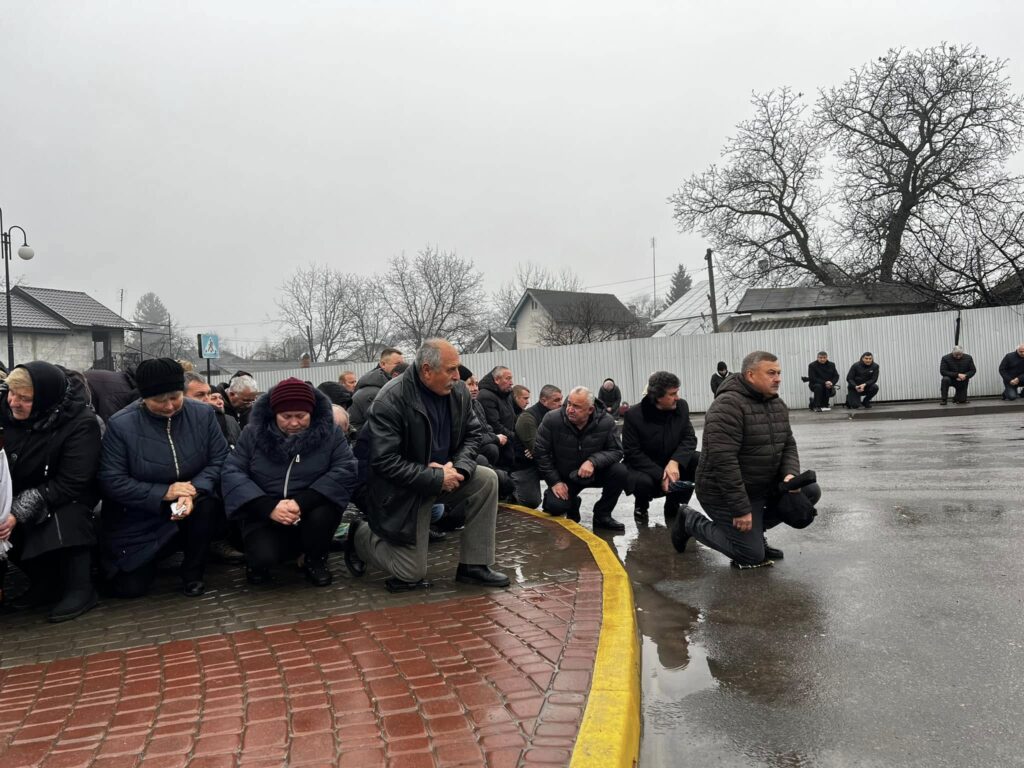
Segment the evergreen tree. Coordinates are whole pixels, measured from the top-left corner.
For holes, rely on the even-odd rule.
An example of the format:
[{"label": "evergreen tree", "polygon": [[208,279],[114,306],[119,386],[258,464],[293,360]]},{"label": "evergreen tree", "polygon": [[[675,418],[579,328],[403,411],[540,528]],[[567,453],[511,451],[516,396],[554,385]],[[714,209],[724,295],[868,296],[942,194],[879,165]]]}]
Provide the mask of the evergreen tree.
[{"label": "evergreen tree", "polygon": [[688,291],[692,286],[692,278],[681,263],[673,276],[671,286],[664,302],[664,308],[668,307],[676,301]]}]

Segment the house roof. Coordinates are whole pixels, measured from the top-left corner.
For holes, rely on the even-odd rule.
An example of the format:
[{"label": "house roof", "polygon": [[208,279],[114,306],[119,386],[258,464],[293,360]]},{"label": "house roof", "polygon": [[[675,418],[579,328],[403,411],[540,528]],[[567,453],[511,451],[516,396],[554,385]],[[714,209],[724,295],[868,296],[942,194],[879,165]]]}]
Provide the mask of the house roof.
[{"label": "house roof", "polygon": [[582,301],[592,302],[594,310],[602,315],[609,324],[635,322],[635,316],[615,295],[608,293],[594,293],[567,291],[559,291],[527,288],[508,320],[507,325],[514,328],[516,318],[528,298],[535,300],[555,322],[572,322]]},{"label": "house roof", "polygon": [[[652,326],[662,326],[654,335],[659,337],[710,333],[713,331],[709,295],[709,284],[707,280],[694,283],[691,288],[671,305],[650,321]],[[734,289],[716,289],[716,307],[720,323],[736,312],[736,309],[746,290],[745,285]]]},{"label": "house roof", "polygon": [[742,332],[763,331],[806,327],[823,326],[828,324],[827,318],[823,316],[814,317],[769,319],[753,321],[747,320],[738,323],[732,328],[732,332],[738,333]]},{"label": "house roof", "polygon": [[516,349],[516,333],[512,330],[491,330],[482,334],[475,338],[466,345],[466,351],[471,353],[493,351],[487,348],[492,341],[495,346],[500,347],[499,351],[507,351]]},{"label": "house roof", "polygon": [[[12,325],[14,329],[63,333],[82,328],[133,329],[132,324],[82,292],[22,286],[14,286],[11,291],[11,303]],[[0,306],[0,327],[6,328],[6,314],[4,306]]]},{"label": "house roof", "polygon": [[19,294],[56,315],[68,325],[74,327],[89,327],[131,329],[135,327],[132,323],[106,307],[84,292],[25,286],[17,286],[12,289],[12,297]]},{"label": "house roof", "polygon": [[897,284],[873,283],[856,286],[802,286],[782,288],[752,288],[747,291],[736,310],[740,313],[784,311],[887,305],[931,305],[930,301],[912,288]]}]

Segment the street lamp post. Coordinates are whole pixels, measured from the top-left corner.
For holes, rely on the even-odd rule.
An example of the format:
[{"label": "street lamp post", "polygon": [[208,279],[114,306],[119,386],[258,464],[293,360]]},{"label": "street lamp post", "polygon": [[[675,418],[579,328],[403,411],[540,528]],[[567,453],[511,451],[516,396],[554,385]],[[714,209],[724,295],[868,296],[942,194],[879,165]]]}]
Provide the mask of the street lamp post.
[{"label": "street lamp post", "polygon": [[12,320],[11,291],[9,263],[12,257],[11,248],[11,233],[15,230],[20,230],[24,244],[18,250],[18,256],[25,261],[34,258],[34,250],[27,244],[27,235],[22,227],[14,225],[5,230],[3,224],[3,212],[0,208],[0,249],[4,261],[5,273],[5,287],[8,355],[7,360],[7,369],[9,373],[14,368],[14,346]]}]

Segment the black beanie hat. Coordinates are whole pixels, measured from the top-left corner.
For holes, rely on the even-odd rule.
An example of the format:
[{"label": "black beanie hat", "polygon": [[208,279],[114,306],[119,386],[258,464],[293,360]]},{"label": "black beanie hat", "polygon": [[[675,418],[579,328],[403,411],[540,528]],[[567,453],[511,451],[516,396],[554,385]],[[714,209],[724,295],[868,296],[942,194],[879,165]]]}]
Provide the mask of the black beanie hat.
[{"label": "black beanie hat", "polygon": [[459,367],[460,379],[464,382],[468,381],[469,379],[473,377],[473,373],[465,366],[460,364]]},{"label": "black beanie hat", "polygon": [[68,380],[65,374],[56,366],[44,361],[33,361],[15,367],[24,368],[32,379],[33,391],[33,404],[31,415],[35,416],[48,411],[62,402],[68,386]]},{"label": "black beanie hat", "polygon": [[135,375],[137,388],[142,398],[149,398],[176,391],[184,391],[184,370],[178,361],[168,358],[147,359],[139,363]]}]

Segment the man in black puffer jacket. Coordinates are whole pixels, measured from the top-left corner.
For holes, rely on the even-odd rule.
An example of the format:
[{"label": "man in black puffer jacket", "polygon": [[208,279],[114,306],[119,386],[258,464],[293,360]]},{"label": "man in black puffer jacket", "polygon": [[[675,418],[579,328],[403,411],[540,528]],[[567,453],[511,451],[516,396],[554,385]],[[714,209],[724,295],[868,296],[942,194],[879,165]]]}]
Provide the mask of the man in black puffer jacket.
[{"label": "man in black puffer jacket", "polygon": [[863,407],[869,410],[872,406],[871,401],[878,393],[879,364],[875,363],[872,353],[866,351],[858,362],[854,363],[849,370],[847,376],[848,391],[847,398],[847,404],[850,409],[857,409]]},{"label": "man in black puffer jacket", "polygon": [[827,352],[821,350],[817,355],[816,360],[808,365],[807,379],[809,388],[813,394],[811,407],[815,412],[830,411],[829,401],[837,393],[836,386],[839,381],[839,373],[834,363],[829,360]]},{"label": "man in black puffer jacket", "polygon": [[595,395],[585,387],[576,387],[571,390],[563,408],[545,415],[538,430],[534,446],[534,456],[539,472],[548,484],[542,503],[543,510],[552,515],[565,515],[578,523],[580,503],[579,494],[584,487],[601,487],[603,492],[593,509],[593,528],[622,532],[625,526],[614,519],[611,514],[620,495],[628,481],[628,473],[621,461],[623,453],[613,418],[603,411],[595,410]]},{"label": "man in black puffer jacket", "polygon": [[382,388],[396,375],[395,368],[400,364],[404,364],[404,356],[400,350],[389,347],[382,351],[378,366],[368,372],[358,379],[350,404],[347,408],[349,415],[351,427],[357,431],[367,422],[370,407]]},{"label": "man in black puffer jacket", "polygon": [[947,405],[948,389],[954,387],[954,402],[958,404],[967,404],[967,391],[970,380],[977,372],[972,356],[965,353],[959,345],[953,347],[951,353],[942,357],[940,361],[940,405]]},{"label": "man in black puffer jacket", "polygon": [[695,474],[700,455],[696,449],[697,439],[690,420],[687,402],[678,396],[680,384],[679,378],[670,372],[658,371],[649,376],[646,395],[637,407],[630,408],[624,417],[623,430],[624,462],[629,471],[629,487],[635,496],[634,517],[638,523],[647,523],[650,501],[654,498],[666,496],[664,512],[667,521],[677,513],[680,505],[688,502],[692,496]]},{"label": "man in black puffer jacket", "polygon": [[515,429],[516,415],[512,397],[513,377],[511,370],[503,366],[497,366],[480,380],[478,402],[482,406],[487,418],[487,422],[499,439],[499,455],[497,466],[510,472],[514,469],[514,457],[513,440]]},{"label": "man in black puffer jacket", "polygon": [[[690,536],[731,558],[736,567],[757,566],[782,557],[783,552],[767,546],[763,531],[778,524],[779,484],[801,473],[795,439],[790,428],[787,405],[777,396],[781,378],[781,366],[776,355],[758,350],[745,358],[739,375],[727,378],[721,385],[705,417],[702,449],[696,477],[696,495],[710,520],[687,506],[677,517],[672,529],[672,543],[682,553]],[[811,484],[801,490],[813,503],[821,496],[817,484]]]}]

